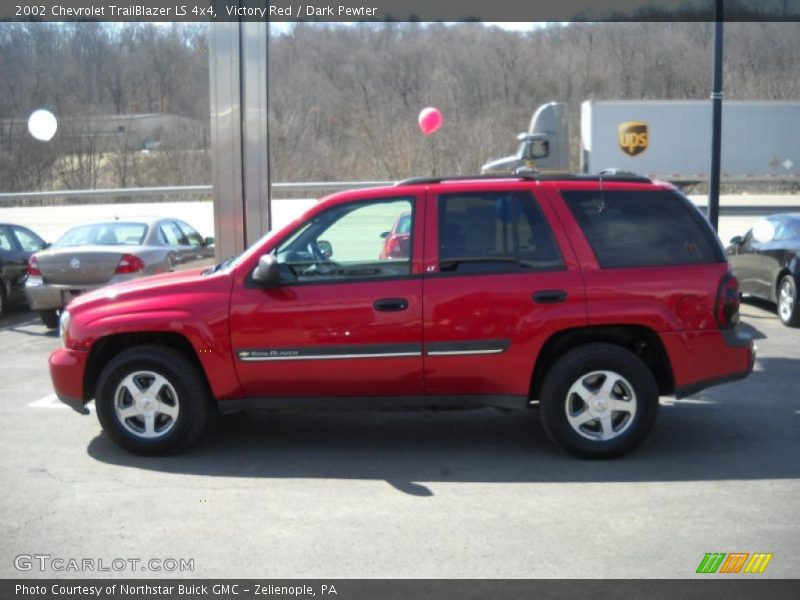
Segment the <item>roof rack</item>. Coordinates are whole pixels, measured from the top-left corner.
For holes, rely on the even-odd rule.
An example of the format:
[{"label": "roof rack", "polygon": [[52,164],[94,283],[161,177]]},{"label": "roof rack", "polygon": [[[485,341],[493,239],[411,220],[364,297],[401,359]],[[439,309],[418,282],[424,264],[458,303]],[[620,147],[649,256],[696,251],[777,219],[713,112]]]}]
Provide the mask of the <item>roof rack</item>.
[{"label": "roof rack", "polygon": [[589,181],[643,183],[653,183],[650,178],[626,172],[602,172],[598,174],[550,173],[522,172],[515,174],[482,174],[478,175],[439,177],[419,177],[406,179],[398,182],[394,185],[423,185],[474,180],[483,180],[512,179],[531,181]]}]

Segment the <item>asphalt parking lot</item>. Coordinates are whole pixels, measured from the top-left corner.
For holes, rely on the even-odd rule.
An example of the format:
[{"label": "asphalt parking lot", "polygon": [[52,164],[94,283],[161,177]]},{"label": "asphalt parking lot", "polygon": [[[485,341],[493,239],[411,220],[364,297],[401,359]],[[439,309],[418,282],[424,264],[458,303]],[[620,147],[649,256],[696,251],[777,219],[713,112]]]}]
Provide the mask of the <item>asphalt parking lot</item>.
[{"label": "asphalt parking lot", "polygon": [[[762,577],[800,576],[800,392],[800,330],[785,329],[767,305],[744,304],[742,325],[758,342],[756,373],[744,381],[713,388],[683,401],[664,400],[654,432],[638,451],[624,459],[606,462],[582,461],[561,453],[549,442],[535,412],[506,414],[490,410],[439,413],[247,414],[217,419],[191,452],[171,458],[141,458],[124,453],[103,435],[94,415],[82,417],[54,401],[45,358],[59,342],[30,312],[17,309],[0,321],[0,413],[4,425],[0,443],[4,493],[0,494],[0,577],[87,576],[163,576],[289,578],[484,578],[691,577],[706,552],[767,552],[775,555]],[[157,573],[132,570],[83,573],[15,569],[15,556],[28,554],[81,559],[194,559],[192,573]]]}]

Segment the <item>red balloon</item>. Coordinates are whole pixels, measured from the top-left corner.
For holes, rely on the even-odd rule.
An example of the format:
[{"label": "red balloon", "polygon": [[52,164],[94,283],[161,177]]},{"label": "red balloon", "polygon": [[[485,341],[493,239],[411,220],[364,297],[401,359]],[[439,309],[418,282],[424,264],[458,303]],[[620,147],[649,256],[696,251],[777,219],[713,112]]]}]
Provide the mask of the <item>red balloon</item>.
[{"label": "red balloon", "polygon": [[427,107],[422,110],[419,115],[418,120],[419,126],[425,136],[430,135],[436,132],[441,127],[443,119],[442,113],[437,108],[431,107]]}]

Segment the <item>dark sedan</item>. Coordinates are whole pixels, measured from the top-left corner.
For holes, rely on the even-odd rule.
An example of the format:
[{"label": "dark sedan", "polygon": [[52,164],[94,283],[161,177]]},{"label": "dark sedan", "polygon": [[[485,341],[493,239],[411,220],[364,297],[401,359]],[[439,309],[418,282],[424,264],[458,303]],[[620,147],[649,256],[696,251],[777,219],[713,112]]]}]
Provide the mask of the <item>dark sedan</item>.
[{"label": "dark sedan", "polygon": [[785,325],[796,327],[800,325],[800,303],[798,299],[798,290],[800,279],[800,213],[772,215],[742,236],[737,236],[731,239],[727,251],[729,262],[740,283],[740,292],[764,299],[777,305],[780,318]]},{"label": "dark sedan", "polygon": [[0,317],[2,317],[8,305],[16,302],[25,300],[24,287],[28,260],[31,255],[47,247],[46,242],[31,230],[18,225],[0,223]]}]

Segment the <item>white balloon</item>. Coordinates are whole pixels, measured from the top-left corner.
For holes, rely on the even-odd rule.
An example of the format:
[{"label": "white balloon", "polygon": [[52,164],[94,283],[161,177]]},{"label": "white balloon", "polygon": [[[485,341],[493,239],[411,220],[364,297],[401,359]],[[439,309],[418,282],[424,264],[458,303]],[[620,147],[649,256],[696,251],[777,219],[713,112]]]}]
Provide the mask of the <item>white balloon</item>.
[{"label": "white balloon", "polygon": [[774,226],[767,219],[760,219],[755,224],[753,228],[753,238],[757,241],[763,243],[771,241],[775,234]]},{"label": "white balloon", "polygon": [[53,113],[45,109],[40,109],[33,112],[28,119],[28,129],[33,137],[41,141],[50,141],[54,136],[57,130],[58,126],[57,120]]}]

